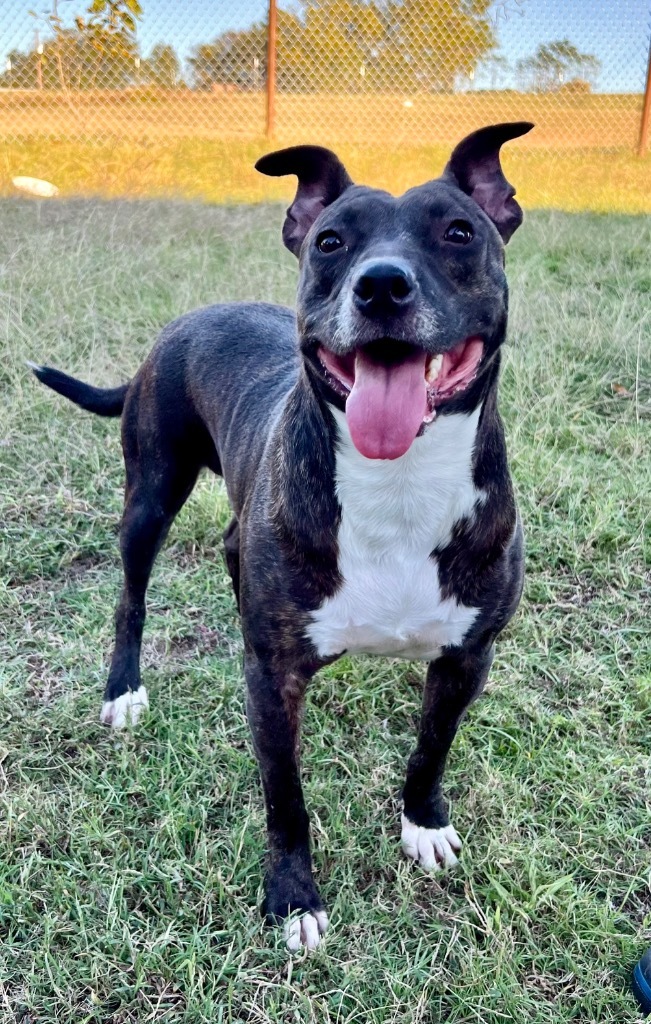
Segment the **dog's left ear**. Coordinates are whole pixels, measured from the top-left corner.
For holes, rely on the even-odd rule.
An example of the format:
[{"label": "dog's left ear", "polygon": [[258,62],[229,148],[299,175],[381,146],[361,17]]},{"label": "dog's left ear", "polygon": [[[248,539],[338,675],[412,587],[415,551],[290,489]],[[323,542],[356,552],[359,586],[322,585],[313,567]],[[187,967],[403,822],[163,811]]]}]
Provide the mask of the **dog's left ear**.
[{"label": "dog's left ear", "polygon": [[328,149],[315,146],[296,146],[271,153],[259,159],[254,166],[261,173],[271,176],[280,176],[295,174],[298,178],[298,187],[296,195],[288,210],[283,227],[283,240],[288,249],[298,256],[303,241],[312,225],[323,209],[332,203],[353,183],[338,157]]},{"label": "dog's left ear", "polygon": [[531,122],[500,123],[480,129],[462,140],[454,150],[442,176],[444,180],[453,182],[465,193],[472,197],[494,223],[504,242],[508,241],[523,219],[522,210],[514,198],[515,190],[506,179],[501,168],[499,154],[502,144],[527,133],[535,126]]}]

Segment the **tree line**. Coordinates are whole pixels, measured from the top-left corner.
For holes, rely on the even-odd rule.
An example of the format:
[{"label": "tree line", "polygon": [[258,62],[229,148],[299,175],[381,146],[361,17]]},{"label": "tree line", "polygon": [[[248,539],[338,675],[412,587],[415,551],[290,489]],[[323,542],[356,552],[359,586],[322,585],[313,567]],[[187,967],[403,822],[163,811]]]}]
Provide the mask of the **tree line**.
[{"label": "tree line", "polygon": [[[460,82],[472,80],[479,66],[492,67],[493,86],[496,72],[512,71],[503,57],[496,53],[497,43],[488,10],[490,0],[303,0],[297,13],[278,10],[277,42],[277,89],[290,92],[341,91],[453,92]],[[187,60],[186,73],[173,46],[160,42],[146,58],[140,55],[136,28],[143,11],[140,0],[92,0],[84,14],[75,18],[74,28],[64,27],[58,12],[58,0],[52,0],[52,9],[35,29],[35,44],[26,52],[12,51],[0,83],[4,87],[80,90],[148,85],[165,88],[260,90],[266,81],[267,25],[259,22],[244,30],[223,32],[212,41],[196,46]],[[567,38],[540,45],[532,55],[517,62],[513,70],[521,89],[546,92],[575,87],[590,90],[599,72],[599,62],[593,55],[581,53]]]}]

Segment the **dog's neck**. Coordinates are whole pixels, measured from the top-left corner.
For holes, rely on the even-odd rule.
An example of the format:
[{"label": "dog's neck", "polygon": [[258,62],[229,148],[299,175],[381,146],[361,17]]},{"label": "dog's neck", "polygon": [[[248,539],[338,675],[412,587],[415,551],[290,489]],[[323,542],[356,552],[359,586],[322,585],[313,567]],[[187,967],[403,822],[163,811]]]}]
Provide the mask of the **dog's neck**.
[{"label": "dog's neck", "polygon": [[449,542],[453,525],[482,497],[473,480],[474,452],[481,411],[480,405],[470,413],[458,413],[436,418],[403,456],[394,460],[371,460],[360,454],[352,443],[344,412],[332,409],[337,428],[335,484],[338,503],[345,513],[347,528],[355,533],[368,558],[381,557],[396,541],[396,534],[402,534],[400,542],[403,547],[428,553]]},{"label": "dog's neck", "polygon": [[[324,394],[310,366],[302,360],[296,384],[288,396],[270,448],[269,485],[275,530],[280,541],[300,553],[321,570],[319,587],[334,591],[339,581],[337,562],[337,535],[341,519],[341,503],[337,494],[341,463],[338,452],[369,471],[363,476],[371,478],[380,465],[394,467],[394,474],[405,475],[417,488],[421,482],[422,472],[426,472],[435,491],[439,472],[441,505],[446,505],[448,484],[443,464],[455,461],[441,457],[445,450],[451,456],[457,429],[474,436],[467,443],[474,451],[484,430],[490,429],[489,422],[496,414],[496,393],[500,354],[496,352],[490,366],[466,393],[450,403],[402,458],[388,463],[383,460],[368,460],[353,448],[346,426],[345,411],[334,407]],[[449,515],[454,511],[455,498],[449,498]],[[348,474],[350,487],[355,488],[355,475]],[[448,512],[441,510],[441,521],[448,519]]]}]

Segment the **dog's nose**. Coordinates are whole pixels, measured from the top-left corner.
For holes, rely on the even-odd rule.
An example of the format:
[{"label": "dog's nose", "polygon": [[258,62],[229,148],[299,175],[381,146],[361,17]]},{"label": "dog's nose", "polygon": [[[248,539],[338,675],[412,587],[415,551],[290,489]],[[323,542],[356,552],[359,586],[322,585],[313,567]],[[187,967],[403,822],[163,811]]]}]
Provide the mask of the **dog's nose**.
[{"label": "dog's nose", "polygon": [[404,311],[413,301],[416,289],[416,281],[412,269],[405,263],[398,260],[375,259],[362,265],[353,284],[354,302],[359,310],[369,315],[396,314]]}]

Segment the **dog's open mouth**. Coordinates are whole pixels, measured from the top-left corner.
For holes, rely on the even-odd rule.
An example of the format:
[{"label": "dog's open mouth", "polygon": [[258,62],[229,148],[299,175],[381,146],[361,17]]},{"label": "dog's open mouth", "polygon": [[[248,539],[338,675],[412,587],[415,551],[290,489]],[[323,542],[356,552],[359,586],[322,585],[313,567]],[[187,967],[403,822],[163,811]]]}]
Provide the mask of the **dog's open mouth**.
[{"label": "dog's open mouth", "polygon": [[317,353],[330,385],[346,401],[346,417],[353,442],[362,455],[376,459],[396,459],[407,451],[423,425],[434,420],[437,407],[468,387],[475,378],[485,348],[479,336],[471,336],[444,353],[431,354],[416,346],[390,340],[374,342],[341,357],[320,345]]}]

